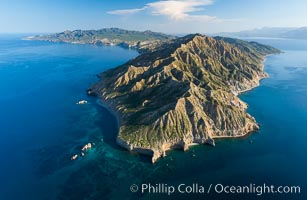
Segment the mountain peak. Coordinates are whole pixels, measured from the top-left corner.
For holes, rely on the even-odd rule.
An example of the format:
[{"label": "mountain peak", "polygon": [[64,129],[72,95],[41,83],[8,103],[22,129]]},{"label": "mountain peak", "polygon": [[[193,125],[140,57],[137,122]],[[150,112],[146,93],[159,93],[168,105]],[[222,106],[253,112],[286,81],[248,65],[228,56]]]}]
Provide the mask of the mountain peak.
[{"label": "mountain peak", "polygon": [[191,143],[205,143],[214,144],[214,138],[223,137],[240,137],[259,128],[254,118],[246,112],[247,105],[237,97],[238,93],[251,89],[259,84],[259,80],[267,76],[263,69],[262,63],[264,56],[270,53],[278,53],[279,51],[269,46],[221,37],[215,38],[199,34],[192,34],[153,46],[150,50],[123,65],[105,72],[101,74],[101,81],[92,87],[92,91],[98,95],[104,103],[117,113],[120,123],[119,133],[117,140],[120,145],[128,149],[153,155],[153,162],[171,148],[181,147],[186,150]]}]

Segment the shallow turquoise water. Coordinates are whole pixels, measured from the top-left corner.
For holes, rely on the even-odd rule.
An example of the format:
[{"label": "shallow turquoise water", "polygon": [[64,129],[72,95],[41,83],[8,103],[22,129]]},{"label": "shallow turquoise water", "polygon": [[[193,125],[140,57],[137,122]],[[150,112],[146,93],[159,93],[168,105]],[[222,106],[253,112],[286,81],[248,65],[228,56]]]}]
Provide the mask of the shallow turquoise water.
[{"label": "shallow turquoise water", "polygon": [[[240,139],[218,140],[216,147],[196,146],[187,152],[177,151],[170,151],[167,158],[159,160],[155,165],[150,164],[148,158],[126,152],[115,145],[116,122],[113,116],[96,103],[96,99],[87,97],[84,92],[90,84],[97,81],[96,74],[107,69],[118,65],[137,55],[136,51],[130,51],[115,47],[97,47],[86,45],[54,44],[45,42],[21,41],[15,36],[2,36],[0,40],[0,153],[1,154],[0,176],[4,181],[0,181],[0,199],[75,199],[133,199],[137,198],[150,199],[155,198],[166,199],[168,195],[143,195],[129,192],[130,184],[153,183],[164,183],[171,185],[196,182],[205,186],[218,183],[238,185],[258,184],[291,185],[300,185],[303,189],[302,195],[271,195],[269,199],[304,199],[304,188],[307,183],[306,131],[307,115],[307,42],[291,40],[261,40],[261,42],[273,45],[283,50],[284,54],[268,56],[264,67],[271,77],[261,82],[261,86],[241,95],[241,98],[249,104],[248,112],[252,114],[262,126],[259,132]],[[212,195],[199,195],[195,198],[226,199],[259,199],[254,195]],[[71,162],[70,156],[79,152],[81,147],[88,142],[94,142],[95,146],[85,157]],[[82,106],[74,104],[81,99],[86,99],[91,103]],[[192,195],[173,194],[172,198],[183,199]]]}]

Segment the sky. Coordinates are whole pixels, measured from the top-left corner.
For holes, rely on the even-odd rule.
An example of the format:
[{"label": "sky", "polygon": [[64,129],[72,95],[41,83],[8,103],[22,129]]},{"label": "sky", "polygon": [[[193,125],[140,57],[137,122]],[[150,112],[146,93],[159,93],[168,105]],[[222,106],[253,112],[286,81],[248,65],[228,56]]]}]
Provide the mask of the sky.
[{"label": "sky", "polygon": [[175,34],[196,33],[205,33],[232,32],[264,27],[302,27],[307,26],[307,0],[0,0],[0,33],[46,33],[61,32],[65,30],[86,29],[96,29],[114,27],[122,28],[130,30],[149,30]]}]

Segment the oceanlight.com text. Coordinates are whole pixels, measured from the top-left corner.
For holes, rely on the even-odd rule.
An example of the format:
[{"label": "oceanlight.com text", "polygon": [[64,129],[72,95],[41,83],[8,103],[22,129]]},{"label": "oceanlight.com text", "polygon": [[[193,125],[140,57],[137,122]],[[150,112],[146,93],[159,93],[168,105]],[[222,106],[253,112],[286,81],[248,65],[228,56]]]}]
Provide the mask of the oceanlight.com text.
[{"label": "oceanlight.com text", "polygon": [[162,194],[171,195],[176,193],[187,194],[210,194],[214,193],[219,194],[254,194],[258,196],[269,194],[301,194],[301,187],[293,185],[289,186],[287,185],[281,186],[277,186],[264,183],[259,185],[251,183],[246,185],[231,185],[219,184],[221,183],[215,184],[203,185],[198,183],[188,184],[184,184],[184,183],[176,185],[171,185],[163,183],[152,184],[150,183],[145,183],[138,185],[133,183],[130,187],[131,192],[135,193],[140,192],[143,194],[147,193],[148,194]]}]

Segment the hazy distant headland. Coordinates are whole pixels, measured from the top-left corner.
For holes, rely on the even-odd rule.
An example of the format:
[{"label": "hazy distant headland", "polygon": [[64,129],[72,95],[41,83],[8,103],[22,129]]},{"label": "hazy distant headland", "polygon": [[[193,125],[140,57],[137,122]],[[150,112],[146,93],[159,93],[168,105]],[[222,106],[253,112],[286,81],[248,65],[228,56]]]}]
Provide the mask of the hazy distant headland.
[{"label": "hazy distant headland", "polygon": [[213,35],[217,35],[229,37],[238,37],[242,38],[247,37],[258,37],[275,38],[294,39],[300,39],[307,40],[307,27],[296,28],[280,27],[264,27],[266,28],[262,28],[249,30],[237,32],[227,32],[217,33]]}]

